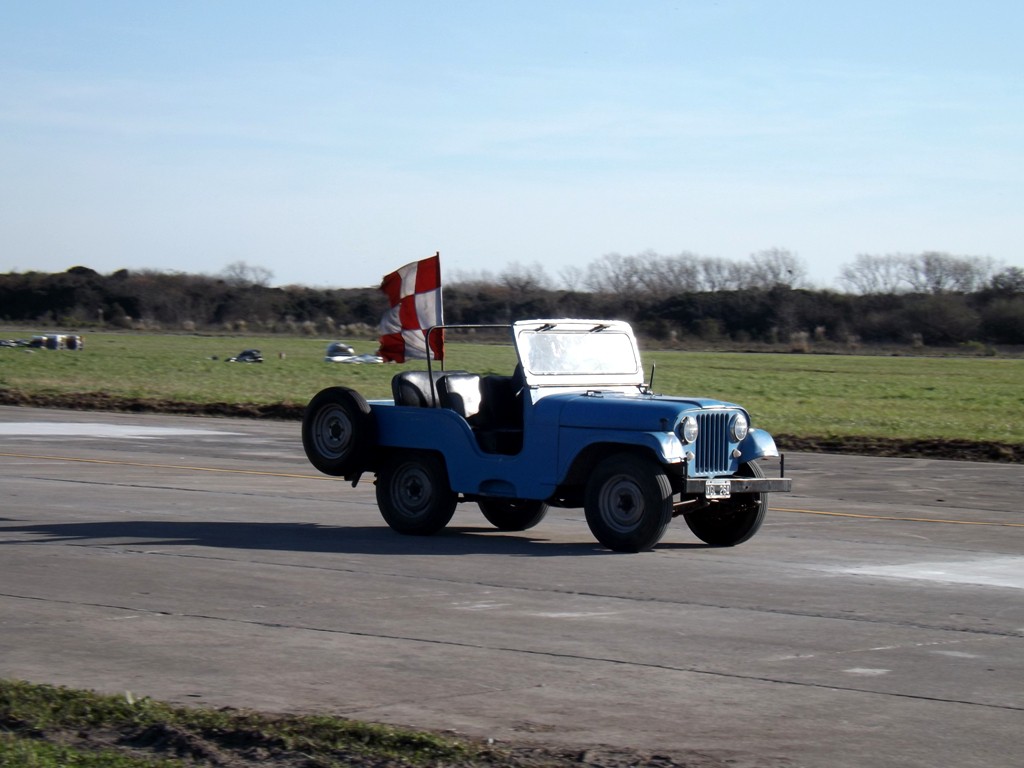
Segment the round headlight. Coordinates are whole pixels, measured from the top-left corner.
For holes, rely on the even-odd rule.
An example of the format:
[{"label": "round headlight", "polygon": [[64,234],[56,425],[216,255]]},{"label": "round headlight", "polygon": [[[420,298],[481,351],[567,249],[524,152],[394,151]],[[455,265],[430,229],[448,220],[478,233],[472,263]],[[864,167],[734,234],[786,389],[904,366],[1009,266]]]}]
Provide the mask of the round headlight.
[{"label": "round headlight", "polygon": [[749,424],[746,416],[741,413],[737,413],[733,418],[730,425],[730,435],[733,441],[740,442],[745,439],[749,431]]},{"label": "round headlight", "polygon": [[686,416],[680,423],[678,429],[678,433],[681,440],[685,443],[693,443],[697,438],[699,430],[697,420],[692,416]]}]

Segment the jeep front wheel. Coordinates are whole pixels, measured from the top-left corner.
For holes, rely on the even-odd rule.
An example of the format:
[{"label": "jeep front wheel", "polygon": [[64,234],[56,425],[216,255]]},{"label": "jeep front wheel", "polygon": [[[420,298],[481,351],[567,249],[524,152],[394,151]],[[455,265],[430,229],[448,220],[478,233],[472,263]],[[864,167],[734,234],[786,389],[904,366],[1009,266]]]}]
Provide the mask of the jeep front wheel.
[{"label": "jeep front wheel", "polygon": [[663,468],[653,460],[633,454],[624,453],[611,456],[600,462],[594,470],[586,487],[584,510],[589,527],[599,542],[613,551],[634,552],[650,549],[659,542],[672,518],[673,504],[671,484]]},{"label": "jeep front wheel", "polygon": [[374,441],[374,423],[370,407],[365,399],[356,391],[345,387],[331,387],[321,391],[313,397],[305,410],[302,425],[302,443],[308,459],[315,468],[328,475],[345,476],[358,472],[361,468]]},{"label": "jeep front wheel", "polygon": [[[763,522],[768,505],[766,493],[754,493],[752,494],[738,494],[730,498],[713,502],[707,508],[686,516],[686,522],[691,531],[700,539],[711,546],[724,547],[733,546],[747,541],[758,531]],[[760,478],[765,476],[755,461],[740,465],[737,476]]]},{"label": "jeep front wheel", "polygon": [[478,505],[485,518],[498,529],[504,531],[524,531],[536,526],[546,515],[549,509],[547,505],[540,501],[517,499],[488,498],[478,500]]},{"label": "jeep front wheel", "polygon": [[376,478],[376,499],[383,518],[392,529],[402,534],[415,535],[431,535],[443,529],[452,518],[457,502],[457,495],[451,490],[443,460],[431,453],[410,453],[392,454],[386,458]]}]

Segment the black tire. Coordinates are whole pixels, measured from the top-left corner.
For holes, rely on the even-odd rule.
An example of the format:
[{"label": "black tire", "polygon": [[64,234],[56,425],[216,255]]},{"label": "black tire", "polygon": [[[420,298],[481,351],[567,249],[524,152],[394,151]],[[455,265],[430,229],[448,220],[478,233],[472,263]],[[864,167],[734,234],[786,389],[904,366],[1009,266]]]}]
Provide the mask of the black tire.
[{"label": "black tire", "polygon": [[376,478],[376,498],[379,509],[385,521],[396,532],[409,535],[431,535],[443,529],[452,518],[457,504],[457,496],[451,489],[443,460],[434,454],[415,452],[394,453],[386,458]]},{"label": "black tire", "polygon": [[504,531],[523,531],[532,528],[541,522],[549,511],[548,505],[541,501],[517,499],[490,498],[478,500],[478,505],[485,518],[498,529]]},{"label": "black tire", "polygon": [[[767,494],[761,493],[739,494],[729,499],[712,502],[710,507],[686,516],[686,522],[691,531],[700,539],[711,546],[722,547],[734,546],[750,539],[760,528],[764,520],[768,505]],[[761,478],[765,476],[755,461],[740,465],[736,475],[747,477]]]},{"label": "black tire", "polygon": [[313,466],[325,474],[336,476],[349,476],[364,469],[375,441],[374,424],[370,407],[365,399],[357,391],[343,387],[332,387],[323,390],[313,397],[305,410],[302,425],[302,442],[307,457]]},{"label": "black tire", "polygon": [[623,453],[608,457],[599,463],[593,472],[586,487],[584,509],[589,527],[599,542],[613,551],[634,552],[650,549],[659,542],[672,518],[673,510],[673,495],[670,482],[663,468],[652,459],[628,453]]}]

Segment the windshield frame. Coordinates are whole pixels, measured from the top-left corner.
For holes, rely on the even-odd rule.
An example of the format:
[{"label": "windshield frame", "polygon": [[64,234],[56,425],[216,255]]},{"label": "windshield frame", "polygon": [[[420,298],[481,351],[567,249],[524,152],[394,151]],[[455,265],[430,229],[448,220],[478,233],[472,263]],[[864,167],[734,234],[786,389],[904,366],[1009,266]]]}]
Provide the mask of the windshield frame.
[{"label": "windshield frame", "polygon": [[569,386],[604,387],[643,386],[644,378],[641,359],[634,335],[629,324],[621,321],[564,319],[519,321],[513,324],[513,333],[517,353],[528,387]]}]

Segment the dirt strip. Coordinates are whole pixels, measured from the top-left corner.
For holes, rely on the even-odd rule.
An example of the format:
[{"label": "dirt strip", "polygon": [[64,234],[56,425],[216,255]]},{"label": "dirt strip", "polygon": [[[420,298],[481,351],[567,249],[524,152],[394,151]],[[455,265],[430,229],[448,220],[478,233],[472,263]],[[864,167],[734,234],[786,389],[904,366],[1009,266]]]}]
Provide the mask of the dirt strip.
[{"label": "dirt strip", "polygon": [[[848,454],[895,457],[944,459],[966,461],[1024,463],[1024,444],[934,438],[913,440],[894,438],[801,436],[775,433],[774,438],[781,451]],[[244,403],[209,403],[203,404],[166,400],[122,398],[101,392],[41,395],[25,393],[9,389],[0,389],[0,405],[64,409],[73,410],[171,414],[288,420],[301,420],[305,404],[275,403],[266,404]]]}]

